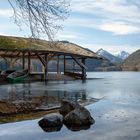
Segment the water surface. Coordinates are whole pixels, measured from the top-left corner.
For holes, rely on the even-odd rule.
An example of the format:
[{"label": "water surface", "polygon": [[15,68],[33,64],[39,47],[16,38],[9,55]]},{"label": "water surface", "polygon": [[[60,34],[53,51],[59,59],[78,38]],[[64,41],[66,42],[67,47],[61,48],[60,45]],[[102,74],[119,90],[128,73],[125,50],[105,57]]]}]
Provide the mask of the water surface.
[{"label": "water surface", "polygon": [[28,97],[28,90],[32,96],[46,95],[45,90],[51,96],[54,94],[59,96],[61,98],[67,97],[72,99],[77,100],[77,94],[79,94],[78,99],[81,95],[86,94],[86,98],[95,98],[100,100],[93,104],[87,106],[87,107],[91,113],[95,120],[95,124],[91,126],[91,128],[87,130],[82,130],[77,132],[69,131],[64,125],[62,130],[58,132],[46,133],[39,127],[37,123],[39,119],[30,121],[23,121],[21,122],[4,124],[0,125],[0,140],[27,140],[31,139],[38,140],[60,140],[64,139],[69,140],[87,140],[91,139],[98,140],[109,140],[107,139],[116,140],[140,140],[140,109],[139,111],[140,105],[140,72],[95,72],[93,73],[88,73],[89,80],[83,81],[66,81],[52,82],[48,82],[47,86],[41,82],[26,84],[4,85],[0,86],[0,95],[1,99],[11,99],[9,93],[13,87],[16,92],[17,96],[14,100],[22,98],[23,91],[27,92],[25,95]]}]

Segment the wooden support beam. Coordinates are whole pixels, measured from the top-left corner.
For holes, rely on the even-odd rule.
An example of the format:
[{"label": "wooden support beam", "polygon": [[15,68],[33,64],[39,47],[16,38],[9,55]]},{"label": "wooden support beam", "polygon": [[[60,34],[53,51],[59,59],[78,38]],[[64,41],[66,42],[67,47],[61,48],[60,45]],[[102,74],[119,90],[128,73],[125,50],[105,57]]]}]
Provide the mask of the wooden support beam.
[{"label": "wooden support beam", "polygon": [[20,56],[21,52],[18,52],[14,55],[19,56]]},{"label": "wooden support beam", "polygon": [[23,51],[22,56],[22,68],[25,69],[25,53]]},{"label": "wooden support beam", "polygon": [[28,68],[29,74],[31,71],[31,63],[30,52],[28,52]]},{"label": "wooden support beam", "polygon": [[46,67],[46,63],[44,58],[37,53],[35,53],[36,55],[39,59],[43,65],[45,67]]},{"label": "wooden support beam", "polygon": [[19,51],[12,52],[4,51],[0,51],[0,55],[1,57],[14,58],[20,57],[21,52]]},{"label": "wooden support beam", "polygon": [[82,61],[81,63],[76,57],[72,56],[71,56],[76,63],[82,68],[87,69],[87,68],[83,62],[85,62],[83,60],[86,58],[82,58]]},{"label": "wooden support beam", "polygon": [[60,72],[59,63],[59,54],[57,57],[57,74],[61,73]]},{"label": "wooden support beam", "polygon": [[44,58],[45,60],[46,65],[45,66],[44,79],[46,82],[48,79],[48,54],[45,54]]},{"label": "wooden support beam", "polygon": [[66,56],[64,54],[64,74],[65,76],[66,68]]},{"label": "wooden support beam", "polygon": [[[82,68],[82,79],[85,80],[86,78],[86,70],[83,66]],[[83,58],[82,60],[82,64],[86,65],[85,64],[85,60],[87,59]]]}]

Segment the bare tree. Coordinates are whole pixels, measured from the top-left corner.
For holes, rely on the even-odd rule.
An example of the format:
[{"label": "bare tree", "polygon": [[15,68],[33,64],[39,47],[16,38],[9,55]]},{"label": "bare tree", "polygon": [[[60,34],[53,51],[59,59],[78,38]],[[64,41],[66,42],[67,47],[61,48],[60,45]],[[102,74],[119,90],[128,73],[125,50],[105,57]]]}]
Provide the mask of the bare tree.
[{"label": "bare tree", "polygon": [[24,23],[30,28],[31,34],[33,38],[39,38],[41,34],[47,35],[48,39],[52,39],[53,35],[62,27],[61,23],[62,23],[61,21],[67,18],[69,13],[69,1],[67,0],[8,0],[14,11],[14,20],[16,24],[20,27],[21,27],[21,24]]}]

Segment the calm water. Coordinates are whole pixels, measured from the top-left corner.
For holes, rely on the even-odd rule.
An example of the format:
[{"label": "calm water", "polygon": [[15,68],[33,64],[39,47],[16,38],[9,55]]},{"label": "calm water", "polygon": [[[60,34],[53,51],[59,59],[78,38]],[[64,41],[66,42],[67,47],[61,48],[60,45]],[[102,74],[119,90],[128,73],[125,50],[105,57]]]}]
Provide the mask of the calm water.
[{"label": "calm water", "polygon": [[92,125],[90,129],[86,130],[82,130],[77,132],[73,132],[69,130],[64,126],[60,132],[46,133],[42,131],[39,127],[37,123],[38,120],[18,122],[19,123],[12,123],[0,125],[0,140],[27,140],[31,139],[38,140],[58,140],[62,139],[73,140],[71,139],[80,140],[87,140],[91,139],[98,140],[109,140],[107,139],[116,140],[140,140],[140,105],[140,72],[95,72],[93,73],[88,73],[88,80],[84,81],[74,81],[48,82],[47,87],[44,83],[40,82],[25,84],[1,85],[0,88],[0,96],[1,100],[30,100],[31,97],[45,96],[53,96],[58,98],[54,100],[57,102],[62,98],[69,98],[73,100],[77,100],[78,98],[82,98],[82,95],[86,95],[87,98],[95,98],[100,100],[95,103],[88,106],[87,107],[90,111],[96,122]]},{"label": "calm water", "polygon": [[85,96],[99,99],[106,98],[117,100],[117,99],[125,101],[128,100],[133,100],[138,101],[140,98],[140,73],[138,72],[95,72],[93,73],[88,73],[88,77],[89,79],[85,81],[75,80],[77,81],[58,81],[48,82],[47,85],[43,82],[39,82],[22,84],[17,84],[1,85],[0,88],[0,100],[5,100],[14,101],[23,100],[27,101],[31,99],[33,97],[39,97],[41,96],[46,97],[51,96],[56,97],[56,101],[62,98],[69,98],[73,100],[75,100],[78,98],[82,97],[82,95],[87,95]]}]

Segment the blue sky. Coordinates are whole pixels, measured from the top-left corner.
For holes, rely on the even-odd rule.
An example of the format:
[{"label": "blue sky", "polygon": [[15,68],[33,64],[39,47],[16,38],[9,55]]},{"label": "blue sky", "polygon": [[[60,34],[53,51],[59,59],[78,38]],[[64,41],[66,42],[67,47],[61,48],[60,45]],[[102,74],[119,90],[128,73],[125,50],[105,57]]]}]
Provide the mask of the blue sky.
[{"label": "blue sky", "polygon": [[[70,15],[67,20],[64,21],[63,26],[64,28],[56,34],[55,39],[58,40],[67,40],[71,42],[76,43],[84,47],[89,48],[94,51],[96,51],[101,48],[105,49],[112,53],[116,53],[122,50],[128,51],[130,53],[134,52],[135,50],[140,49],[140,0],[71,0],[71,4],[70,9],[71,7]],[[7,0],[1,0],[0,11],[0,34],[5,35],[23,36],[28,37],[29,35],[29,29],[23,25],[21,30],[15,25],[13,20],[10,17],[14,14],[10,6],[7,2]]]}]

